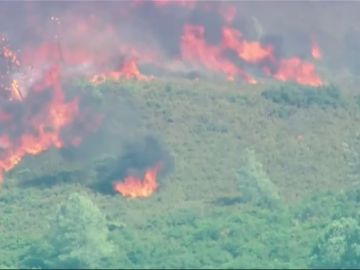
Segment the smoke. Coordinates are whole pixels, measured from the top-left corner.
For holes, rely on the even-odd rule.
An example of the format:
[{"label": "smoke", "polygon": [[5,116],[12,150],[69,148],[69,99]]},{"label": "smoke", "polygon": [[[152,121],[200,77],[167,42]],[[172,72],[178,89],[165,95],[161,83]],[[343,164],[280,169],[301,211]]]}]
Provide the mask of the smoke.
[{"label": "smoke", "polygon": [[[146,128],[143,122],[143,113],[139,110],[131,93],[131,89],[124,88],[118,84],[106,86],[108,93],[101,98],[94,97],[89,88],[86,93],[81,93],[78,104],[79,108],[79,116],[70,124],[62,129],[61,136],[65,145],[57,151],[37,156],[36,160],[25,160],[22,167],[31,167],[32,171],[23,177],[20,185],[24,187],[43,187],[48,188],[64,182],[69,182],[81,184],[101,193],[114,194],[113,183],[121,181],[130,175],[142,178],[147,169],[151,168],[159,162],[163,165],[159,173],[160,186],[162,180],[172,170],[174,165],[173,160],[166,146],[157,135]],[[80,94],[78,89],[68,86],[66,92]],[[81,138],[81,144],[70,144],[74,138]]]},{"label": "smoke", "polygon": [[159,175],[160,179],[166,175],[172,170],[174,165],[173,160],[169,153],[160,141],[156,138],[150,135],[146,136],[146,137],[132,141],[124,145],[123,151],[113,161],[98,167],[96,169],[99,181],[95,182],[90,186],[97,190],[106,193],[113,193],[113,184],[122,180],[131,175],[138,178],[142,178],[146,171],[157,164],[160,161],[162,161],[162,168]]},{"label": "smoke", "polygon": [[[193,78],[218,76],[231,81],[254,84],[265,78],[282,81],[291,81],[304,85],[319,86],[328,82],[317,72],[317,66],[326,64],[328,68],[345,67],[356,73],[360,62],[357,56],[360,34],[349,26],[358,24],[357,3],[323,5],[317,2],[305,3],[294,2],[288,3],[248,2],[169,1],[154,1],[86,2],[53,1],[49,2],[0,2],[0,31],[6,38],[1,38],[0,69],[0,178],[20,164],[26,156],[38,155],[52,149],[56,149],[62,164],[76,164],[89,172],[87,180],[76,179],[99,191],[109,191],[113,181],[120,181],[128,175],[135,175],[140,178],[145,171],[161,160],[165,164],[159,176],[170,171],[173,163],[166,147],[151,131],[146,131],[142,115],[129,89],[109,85],[106,94],[98,93],[96,99],[89,89],[80,90],[71,83],[79,78],[96,86],[107,79],[120,80],[151,80],[172,75]],[[106,153],[111,156],[99,165],[97,160]],[[347,20],[333,20],[342,14]],[[314,39],[317,47],[314,57]],[[46,179],[38,175],[33,179]]]}]

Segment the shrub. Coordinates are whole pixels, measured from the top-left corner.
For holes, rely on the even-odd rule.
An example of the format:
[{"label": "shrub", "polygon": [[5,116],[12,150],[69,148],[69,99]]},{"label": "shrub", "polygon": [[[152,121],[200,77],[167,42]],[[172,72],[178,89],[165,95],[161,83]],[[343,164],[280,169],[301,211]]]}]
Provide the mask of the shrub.
[{"label": "shrub", "polygon": [[98,207],[88,197],[75,192],[62,204],[58,208],[55,219],[49,227],[50,228],[46,240],[31,248],[23,262],[27,267],[56,268],[71,268],[75,269],[82,268],[91,268],[106,267],[108,261],[111,257],[113,250],[113,245],[108,239],[108,230],[105,217]]},{"label": "shrub", "polygon": [[243,194],[244,201],[252,202],[258,205],[264,206],[268,206],[272,207],[278,205],[280,201],[280,198],[276,187],[269,178],[267,174],[263,168],[263,165],[257,160],[256,155],[254,150],[247,149],[244,156],[243,165],[239,171],[237,177],[239,191]]},{"label": "shrub", "polygon": [[287,84],[280,86],[280,88],[272,88],[265,90],[262,94],[263,97],[277,104],[293,106],[299,108],[307,108],[317,106],[323,109],[330,108],[335,108],[343,106],[344,104],[343,98],[338,88],[333,85],[326,86],[320,87],[315,88],[315,87],[304,86],[292,84]]},{"label": "shrub", "polygon": [[324,234],[320,236],[316,245],[313,250],[312,263],[314,267],[319,268],[347,269],[352,268],[358,269],[360,265],[360,227],[358,221],[352,218],[342,218],[332,222],[325,230]]}]

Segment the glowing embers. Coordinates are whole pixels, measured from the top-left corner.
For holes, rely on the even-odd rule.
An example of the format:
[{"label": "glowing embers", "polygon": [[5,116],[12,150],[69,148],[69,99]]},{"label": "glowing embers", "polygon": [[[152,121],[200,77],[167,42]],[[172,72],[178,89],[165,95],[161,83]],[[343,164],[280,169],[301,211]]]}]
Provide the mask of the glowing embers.
[{"label": "glowing embers", "polygon": [[143,179],[136,177],[131,175],[126,177],[123,182],[116,182],[113,186],[115,190],[125,197],[136,198],[141,198],[148,197],[152,194],[158,189],[157,176],[163,165],[162,162],[158,162],[155,166],[147,170],[144,175]]}]

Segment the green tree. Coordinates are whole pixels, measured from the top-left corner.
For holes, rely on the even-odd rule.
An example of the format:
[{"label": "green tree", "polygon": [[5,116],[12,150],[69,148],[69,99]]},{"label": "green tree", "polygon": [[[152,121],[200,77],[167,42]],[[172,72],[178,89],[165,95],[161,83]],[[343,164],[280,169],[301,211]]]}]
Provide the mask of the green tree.
[{"label": "green tree", "polygon": [[25,261],[26,265],[32,267],[71,268],[97,268],[101,267],[106,268],[113,252],[113,245],[108,239],[108,230],[105,217],[99,209],[88,197],[78,193],[74,193],[56,210],[56,217],[51,225],[45,242],[31,250]]},{"label": "green tree", "polygon": [[243,198],[247,201],[264,206],[273,206],[278,205],[280,201],[280,197],[277,190],[276,186],[271,181],[263,167],[262,163],[258,161],[254,150],[250,149],[246,149],[245,154],[243,160],[243,165],[239,171],[237,177],[239,190],[243,194]]},{"label": "green tree", "polygon": [[353,218],[342,218],[332,222],[325,230],[324,234],[320,236],[315,247],[313,249],[312,266],[318,268],[322,268],[345,269],[354,268],[358,269],[360,266],[360,227],[358,222]]}]

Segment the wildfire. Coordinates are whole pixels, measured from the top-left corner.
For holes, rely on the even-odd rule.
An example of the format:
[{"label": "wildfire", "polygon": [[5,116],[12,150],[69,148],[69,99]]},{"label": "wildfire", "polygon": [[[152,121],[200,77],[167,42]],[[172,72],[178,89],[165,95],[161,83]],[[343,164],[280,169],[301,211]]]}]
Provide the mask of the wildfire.
[{"label": "wildfire", "polygon": [[274,76],[277,79],[281,81],[294,81],[300,84],[312,86],[321,86],[323,83],[320,77],[316,74],[315,67],[313,64],[305,62],[298,58],[291,58],[287,59],[281,60],[278,70]]},{"label": "wildfire", "polygon": [[148,197],[158,189],[157,176],[162,166],[162,162],[159,162],[153,167],[149,169],[145,172],[144,179],[139,178],[134,176],[127,176],[123,182],[118,182],[114,183],[114,189],[118,192],[125,197],[136,198],[141,198]]},{"label": "wildfire", "polygon": [[139,70],[135,60],[131,58],[131,60],[125,62],[122,67],[119,71],[114,71],[107,73],[97,74],[93,76],[90,80],[90,82],[94,84],[98,84],[105,81],[109,79],[118,80],[122,77],[123,77],[128,80],[134,78],[138,80],[145,80],[149,79],[149,77],[141,74]]},{"label": "wildfire", "polygon": [[[256,84],[258,81],[249,74],[236,63],[237,59],[229,58],[225,55],[227,51],[235,52],[239,60],[243,61],[244,64],[257,66],[261,67],[265,74],[281,81],[294,81],[300,84],[314,86],[319,86],[323,84],[322,80],[317,73],[315,67],[312,63],[306,62],[296,57],[285,59],[277,59],[274,54],[272,46],[265,46],[259,42],[255,41],[249,41],[243,38],[241,32],[233,28],[227,27],[223,27],[222,38],[222,43],[217,45],[209,45],[205,39],[205,27],[197,25],[185,25],[181,42],[181,51],[182,59],[191,64],[201,65],[208,69],[226,74],[228,80],[234,81],[238,75],[245,81],[250,84]],[[270,69],[269,64],[276,67],[274,71]]]},{"label": "wildfire", "polygon": [[[35,73],[35,71],[25,75],[24,70],[29,66],[24,66],[23,61],[18,59],[17,55],[8,46],[2,45],[2,62],[0,75],[2,82],[2,102],[3,106],[0,111],[0,123],[2,127],[0,134],[0,181],[3,182],[4,174],[19,164],[26,155],[36,155],[52,147],[60,148],[64,146],[63,142],[60,135],[62,128],[71,123],[78,111],[77,99],[70,102],[65,101],[65,97],[63,91],[61,83],[61,70],[59,66],[54,65],[47,70],[38,66]],[[44,92],[49,92],[48,98],[44,99]],[[29,83],[24,85],[25,80]],[[0,41],[4,42],[7,40],[3,39]],[[29,78],[36,79],[31,81]]]},{"label": "wildfire", "polygon": [[[8,116],[2,119],[5,126],[4,132],[9,132],[9,134],[5,133],[0,136],[2,144],[1,143],[2,151],[0,157],[0,180],[2,180],[4,173],[12,169],[23,159],[25,155],[36,155],[48,149],[53,146],[60,149],[64,144],[60,136],[61,129],[72,121],[77,112],[77,99],[70,102],[65,102],[65,98],[62,89],[60,79],[60,72],[59,68],[55,66],[45,75],[43,80],[38,83],[33,89],[44,91],[50,88],[53,93],[52,99],[49,103],[43,104],[43,108],[37,108],[37,113],[26,114],[26,109],[20,120],[7,111],[3,115]],[[9,135],[14,129],[18,129],[18,121],[29,126],[21,127],[25,132],[17,136],[13,136]],[[27,103],[28,99],[23,99],[19,92],[14,91],[18,97],[17,101],[22,101],[25,108],[32,105]]]},{"label": "wildfire", "polygon": [[320,60],[322,58],[322,54],[320,48],[320,47],[317,41],[313,38],[312,41],[312,48],[311,52],[312,56],[315,60]]},{"label": "wildfire", "polygon": [[182,37],[181,47],[182,59],[191,63],[199,63],[212,70],[221,72],[227,75],[228,80],[234,80],[235,76],[239,73],[238,68],[230,61],[222,57],[222,47],[211,46],[207,44],[204,37],[205,35],[205,28],[201,26],[186,25],[184,28],[184,33]]},{"label": "wildfire", "polygon": [[235,29],[225,27],[223,30],[223,38],[226,48],[230,49],[236,52],[239,58],[249,63],[257,63],[266,59],[273,57],[273,48],[270,46],[265,47],[260,43],[255,41],[251,42],[248,41],[243,38],[241,32]]},{"label": "wildfire", "polygon": [[[15,53],[7,43],[7,39],[0,34],[0,97],[1,101],[0,114],[0,181],[4,174],[15,167],[27,155],[36,155],[52,147],[61,148],[66,144],[61,136],[62,130],[79,120],[80,116],[77,98],[67,102],[62,86],[62,78],[81,75],[92,83],[97,84],[109,79],[117,80],[124,79],[148,80],[152,77],[142,73],[140,68],[145,65],[176,73],[193,67],[217,73],[231,81],[242,80],[250,84],[256,84],[259,78],[253,77],[247,69],[258,70],[258,76],[264,75],[279,81],[292,81],[302,85],[319,86],[324,84],[312,62],[323,58],[318,42],[312,37],[311,61],[306,61],[296,56],[283,58],[275,54],[276,45],[266,44],[258,40],[250,40],[234,25],[239,14],[235,4],[220,6],[188,0],[153,0],[148,7],[146,1],[135,0],[130,13],[124,4],[123,13],[128,15],[119,16],[118,9],[106,10],[111,15],[105,20],[95,12],[80,16],[70,10],[56,12],[58,17],[50,16],[44,11],[26,18],[31,25],[34,32],[19,38],[23,44],[18,44],[20,48]],[[126,197],[147,197],[157,189],[156,177],[161,166],[157,165],[145,173],[144,180],[129,175],[123,182],[114,184],[114,189]],[[202,25],[202,12],[215,11],[211,16],[221,16],[222,20],[214,20],[214,23],[220,23],[219,27],[206,28],[206,19]],[[160,17],[150,21],[143,32],[143,26],[146,16],[140,20],[131,16],[143,16],[142,4],[148,9],[154,9],[154,15]],[[168,19],[174,13],[158,12],[167,8],[172,11],[176,9],[183,9],[184,13],[174,19],[174,22],[161,21],[161,15]],[[190,24],[188,15],[194,9],[199,10],[197,24]],[[68,139],[74,146],[81,142],[82,134],[78,134]],[[219,33],[213,33],[217,40],[209,41],[208,32],[220,29]],[[112,68],[120,59],[125,59],[119,68]],[[50,19],[53,23],[40,23],[46,18]],[[15,22],[14,27],[20,26],[27,23]],[[156,31],[163,30],[161,23],[164,23],[164,34]],[[26,45],[27,35],[32,37]],[[135,27],[126,27],[134,23]],[[146,29],[155,25],[154,29]],[[159,20],[161,27],[157,28]],[[91,11],[92,6],[87,4]]]}]

